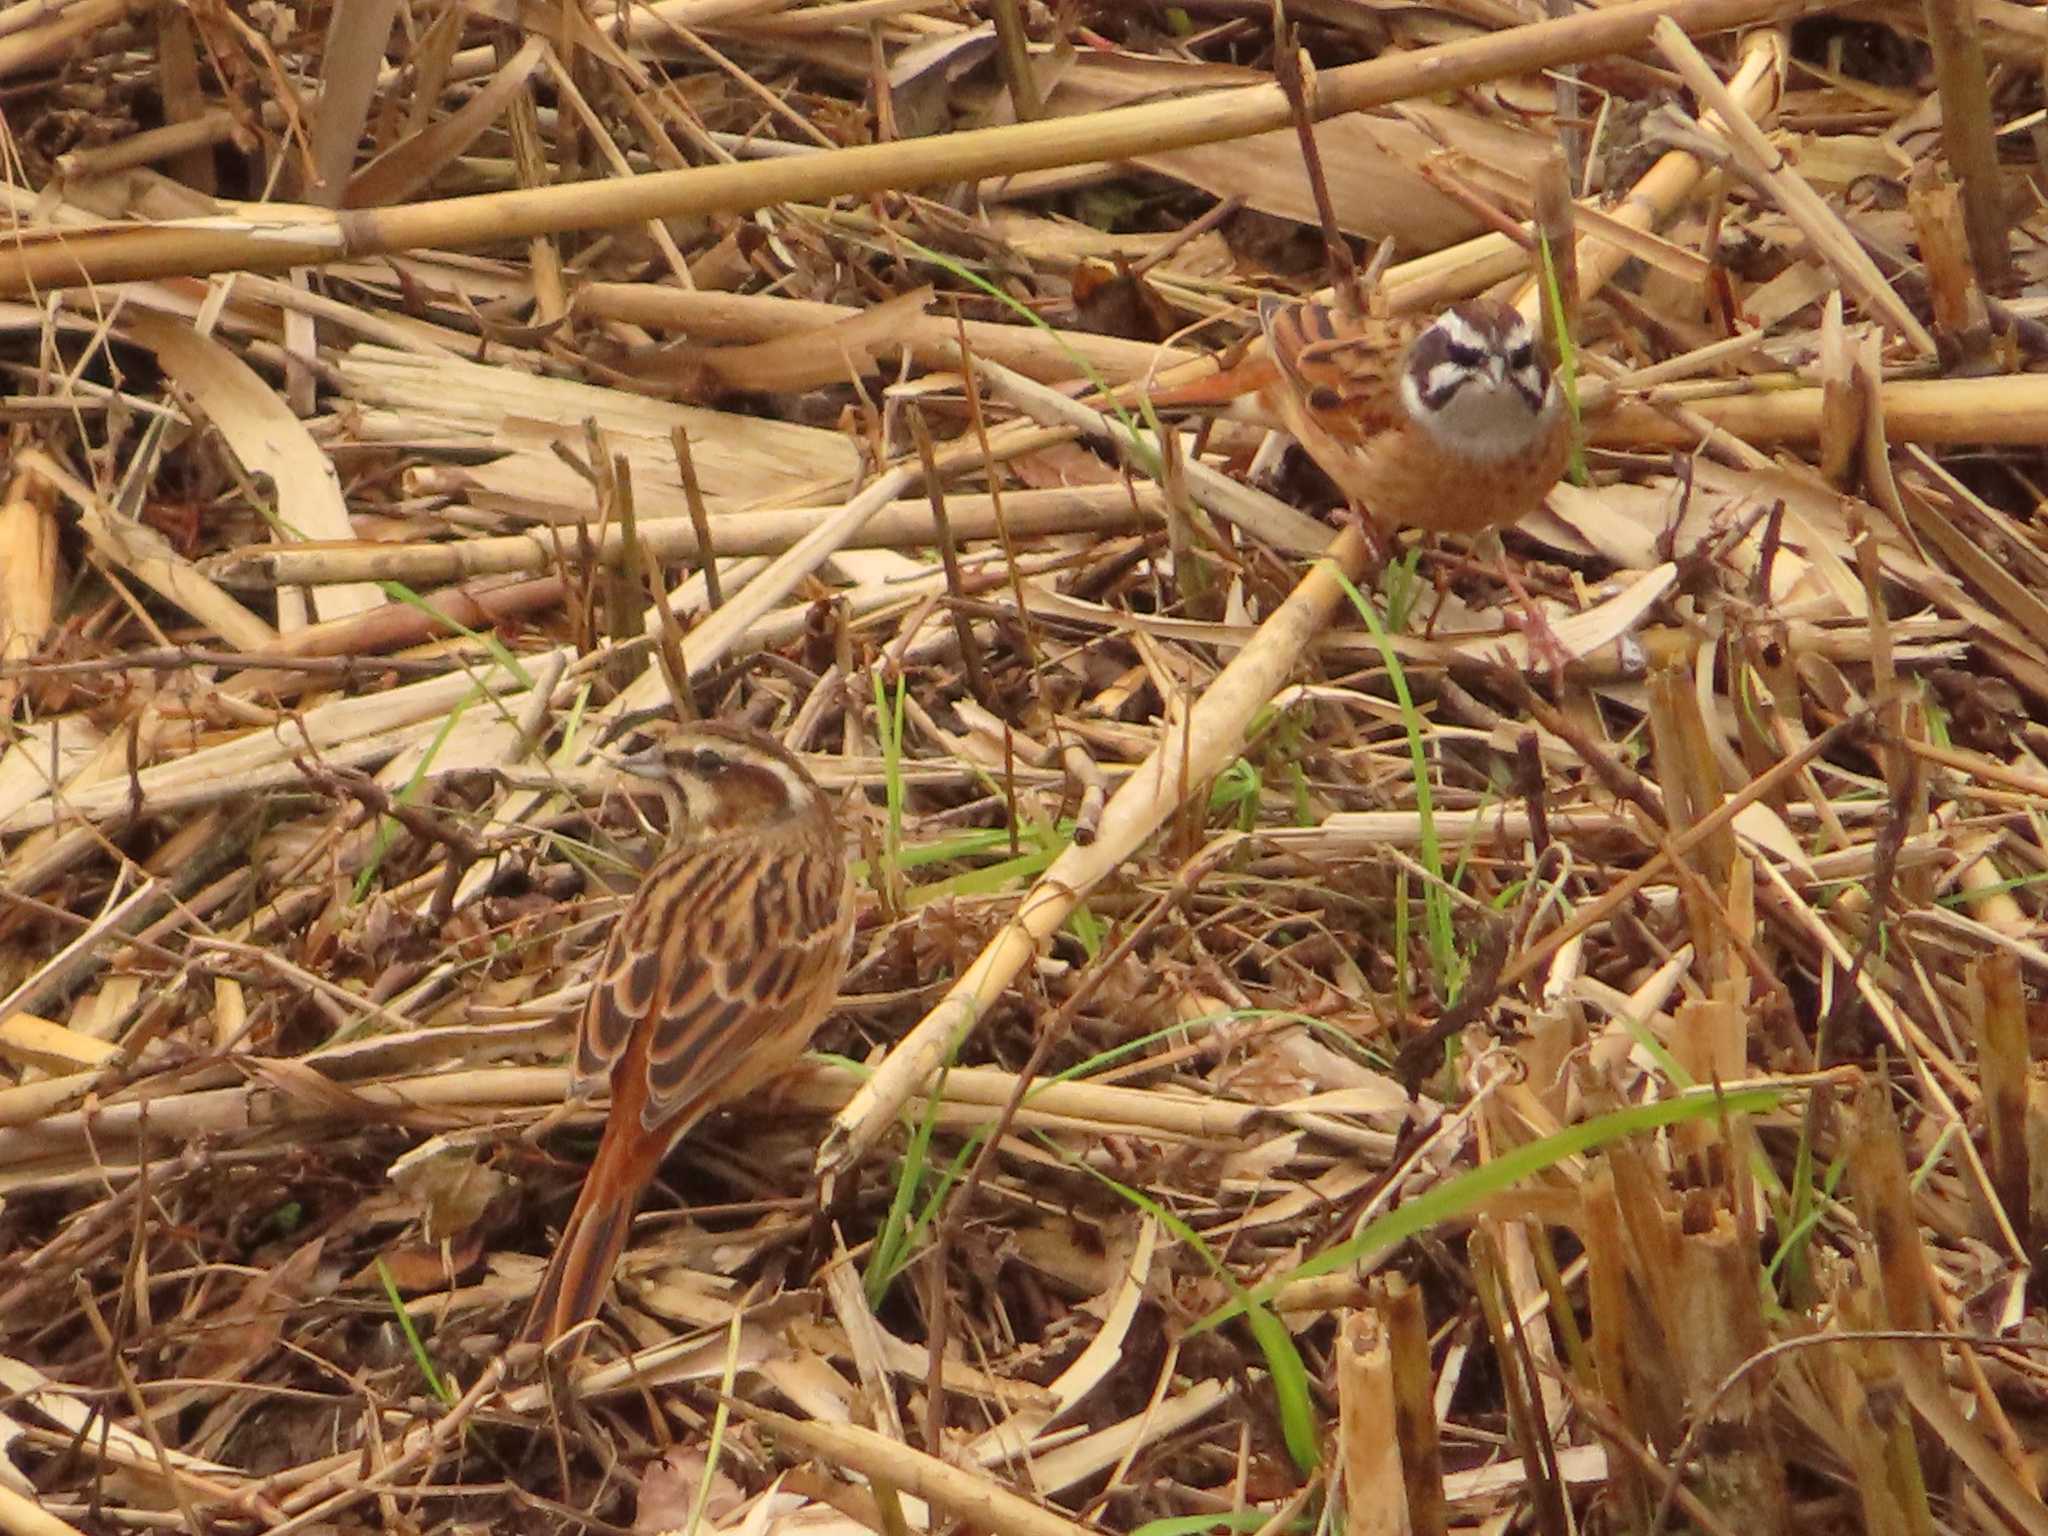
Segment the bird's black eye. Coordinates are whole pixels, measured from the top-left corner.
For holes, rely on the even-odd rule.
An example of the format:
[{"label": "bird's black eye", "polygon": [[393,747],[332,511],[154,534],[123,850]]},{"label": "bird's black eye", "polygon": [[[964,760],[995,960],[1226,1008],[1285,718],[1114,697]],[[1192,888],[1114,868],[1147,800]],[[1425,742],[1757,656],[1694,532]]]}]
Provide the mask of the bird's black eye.
[{"label": "bird's black eye", "polygon": [[1512,368],[1520,370],[1532,367],[1535,362],[1535,350],[1532,343],[1524,342],[1513,348],[1509,354],[1509,361]]},{"label": "bird's black eye", "polygon": [[725,768],[726,760],[723,754],[716,749],[708,747],[700,747],[693,752],[690,759],[690,764],[696,771],[709,774],[719,772]]},{"label": "bird's black eye", "polygon": [[1450,361],[1463,367],[1476,368],[1484,362],[1485,352],[1480,348],[1457,342],[1449,342],[1446,348],[1446,353]]}]

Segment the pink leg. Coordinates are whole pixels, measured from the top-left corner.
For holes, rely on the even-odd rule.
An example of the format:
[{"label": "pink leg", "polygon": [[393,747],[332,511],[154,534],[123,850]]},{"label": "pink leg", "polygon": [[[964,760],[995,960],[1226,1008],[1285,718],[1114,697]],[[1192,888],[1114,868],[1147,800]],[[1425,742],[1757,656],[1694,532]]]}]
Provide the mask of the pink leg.
[{"label": "pink leg", "polygon": [[1505,622],[1523,632],[1529,644],[1532,659],[1546,664],[1557,687],[1563,688],[1565,667],[1574,657],[1564,646],[1521,580],[1508,565],[1504,554],[1498,565],[1499,574],[1522,607],[1522,613],[1504,612]]}]

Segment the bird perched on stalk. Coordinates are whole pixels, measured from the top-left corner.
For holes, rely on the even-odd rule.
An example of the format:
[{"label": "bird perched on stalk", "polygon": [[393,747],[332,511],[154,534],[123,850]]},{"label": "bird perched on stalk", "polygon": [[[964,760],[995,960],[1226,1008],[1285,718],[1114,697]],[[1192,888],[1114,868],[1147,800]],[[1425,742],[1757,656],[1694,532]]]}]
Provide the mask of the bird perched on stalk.
[{"label": "bird perched on stalk", "polygon": [[674,820],[667,849],[647,873],[613,929],[578,1029],[574,1066],[579,1087],[608,1076],[612,1095],[603,1137],[528,1315],[522,1337],[548,1345],[597,1313],[642,1196],[668,1151],[706,1114],[763,1086],[795,1060],[829,1011],[846,967],[854,911],[841,826],[828,800],[800,762],[778,743],[750,729],[695,721],[672,730],[657,747],[618,766],[663,784]]}]

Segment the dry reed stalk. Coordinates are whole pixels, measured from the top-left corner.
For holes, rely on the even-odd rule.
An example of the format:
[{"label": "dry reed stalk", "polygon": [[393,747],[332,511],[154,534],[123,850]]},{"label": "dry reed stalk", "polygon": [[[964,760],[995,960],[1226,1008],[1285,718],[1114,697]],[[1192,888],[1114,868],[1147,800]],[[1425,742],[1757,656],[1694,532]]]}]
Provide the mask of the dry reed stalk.
[{"label": "dry reed stalk", "polygon": [[[1720,768],[1688,674],[1675,669],[1661,669],[1649,680],[1650,724],[1663,777],[1659,785],[1667,831],[1676,839],[1712,817],[1726,798]],[[1740,856],[1731,821],[1723,821],[1716,832],[1694,840],[1686,863],[1698,862],[1700,880],[1682,884],[1688,921],[1696,951],[1703,956],[1716,952],[1725,916],[1717,895],[1726,889],[1734,865]]]},{"label": "dry reed stalk", "polygon": [[[56,487],[32,473],[18,471],[9,477],[0,506],[0,546],[10,553],[0,564],[0,667],[34,656],[57,616],[58,532],[54,516]],[[0,700],[10,717],[21,679],[0,674]]]},{"label": "dry reed stalk", "polygon": [[[1579,1188],[1581,1211],[1575,1227],[1587,1251],[1587,1305],[1599,1391],[1614,1421],[1628,1426],[1641,1437],[1652,1433],[1641,1417],[1636,1362],[1643,1344],[1658,1341],[1642,1339],[1630,1294],[1632,1267],[1617,1193],[1616,1172],[1610,1160],[1596,1156]],[[1631,1459],[1624,1457],[1616,1465],[1615,1499],[1623,1511],[1646,1515],[1650,1499],[1641,1474]]]},{"label": "dry reed stalk", "polygon": [[[290,584],[317,585],[346,581],[400,581],[419,587],[483,576],[546,570],[556,562],[553,540],[538,532],[428,543],[312,543],[224,552],[204,562],[209,576],[234,591]],[[1004,520],[1012,537],[1028,541],[1065,533],[1120,533],[1159,524],[1164,512],[1156,487],[1106,485],[1006,492],[1001,501]],[[708,534],[716,551],[724,557],[782,554],[815,525],[823,508],[784,508],[720,513]],[[865,523],[846,548],[930,548],[937,536],[931,506],[927,500],[907,499],[887,503]],[[699,559],[706,542],[690,516],[641,519],[637,529],[644,554],[656,560]],[[995,500],[986,493],[948,496],[946,513],[953,537],[968,543],[996,538]],[[590,559],[609,566],[624,559],[624,530],[606,526],[592,542]]]},{"label": "dry reed stalk", "polygon": [[1808,1351],[1800,1364],[1814,1380],[1819,1395],[1838,1418],[1846,1463],[1852,1468],[1865,1530],[1872,1536],[1906,1536],[1922,1528],[1909,1513],[1916,1502],[1924,1503],[1924,1493],[1900,1486],[1900,1475],[1910,1464],[1910,1450],[1894,1442],[1894,1429],[1905,1429],[1910,1438],[1909,1420],[1884,1399],[1896,1400],[1896,1383],[1872,1356],[1868,1346]]},{"label": "dry reed stalk", "polygon": [[1234,755],[1254,714],[1276,691],[1312,636],[1327,624],[1343,598],[1343,583],[1358,580],[1367,551],[1356,527],[1333,540],[1326,561],[1315,563],[1280,608],[1260,626],[1181,720],[1165,729],[1152,753],[1108,801],[1093,843],[1069,845],[1024,896],[1013,919],[962,973],[948,993],[890,1050],[855,1100],[836,1117],[818,1152],[817,1167],[826,1178],[846,1170],[895,1119],[902,1106],[954,1052],[981,1015],[1090,889],[1114,872],[1190,794],[1197,792]]},{"label": "dry reed stalk", "polygon": [[16,456],[15,467],[50,484],[79,510],[79,523],[98,556],[114,567],[126,571],[201,622],[233,648],[256,651],[277,643],[277,633],[181,558],[161,533],[119,514],[42,451],[31,449]]},{"label": "dry reed stalk", "polygon": [[1965,217],[1963,225],[1978,275],[1993,293],[2011,292],[2014,274],[2007,234],[2004,181],[1999,163],[1989,79],[1977,19],[1965,8],[1928,0],[1924,8],[1927,35],[1932,48],[1940,98],[1942,139],[1946,155],[1961,181]]},{"label": "dry reed stalk", "polygon": [[[1856,1210],[1875,1246],[1884,1306],[1884,1327],[1925,1331],[1935,1326],[1934,1278],[1920,1232],[1913,1216],[1912,1195],[1898,1125],[1878,1085],[1868,1084],[1856,1098],[1852,1139],[1848,1147],[1850,1186],[1856,1197]],[[1937,1357],[1931,1345],[1909,1345],[1905,1349],[1930,1365]]]},{"label": "dry reed stalk", "polygon": [[2030,1076],[2027,1084],[2024,1130],[2026,1149],[2025,1154],[2031,1174],[2028,1195],[2029,1220],[2035,1233],[2048,1229],[2048,1087],[2039,1076]]},{"label": "dry reed stalk", "polygon": [[[235,270],[264,272],[379,254],[550,236],[644,221],[749,211],[775,204],[940,184],[1234,138],[1286,126],[1289,108],[1277,86],[1260,86],[1173,102],[955,133],[940,138],[851,147],[806,157],[652,174],[626,182],[579,183],[337,214],[302,206],[266,205],[259,217],[66,231],[29,231],[0,248],[0,297],[18,298],[60,287]],[[1701,34],[1798,15],[1814,0],[1631,0],[1613,7],[1356,64],[1321,75],[1314,105],[1319,118],[1640,46],[1660,19]]]},{"label": "dry reed stalk", "polygon": [[1395,1434],[1405,1495],[1402,1504],[1409,1536],[1445,1536],[1447,1524],[1437,1418],[1431,1392],[1433,1376],[1423,1293],[1400,1276],[1391,1275],[1373,1281],[1373,1302],[1386,1330],[1390,1347]]},{"label": "dry reed stalk", "polygon": [[1977,1060],[1984,1087],[1990,1182],[2009,1223],[2023,1247],[2031,1247],[2032,1219],[2030,1193],[2033,1179],[2026,1128],[2028,1084],[2032,1067],[2018,959],[2009,952],[1995,951],[1970,966],[1968,1008],[1977,1044]]},{"label": "dry reed stalk", "polygon": [[320,92],[313,108],[310,138],[311,184],[303,189],[307,201],[331,208],[340,207],[358,145],[364,135],[379,82],[380,69],[398,8],[397,0],[362,0],[356,4],[337,8],[329,14],[327,32],[321,52]]},{"label": "dry reed stalk", "polygon": [[1706,1231],[1689,1231],[1675,1249],[1677,1287],[1686,1299],[1685,1326],[1677,1336],[1691,1406],[1699,1415],[1694,1428],[1713,1449],[1700,1458],[1717,1505],[1729,1513],[1740,1512],[1745,1528],[1788,1535],[1797,1528],[1786,1480],[1787,1462],[1768,1409],[1774,1394],[1770,1369],[1749,1369],[1733,1391],[1718,1390],[1737,1368],[1752,1364],[1771,1341],[1762,1316],[1762,1297],[1755,1239],[1724,1210],[1718,1210]]},{"label": "dry reed stalk", "polygon": [[337,189],[334,207],[371,208],[397,203],[421,189],[499,121],[516,96],[528,89],[528,82],[551,58],[545,39],[534,35],[496,69],[484,87],[456,110],[394,144],[353,171]]},{"label": "dry reed stalk", "polygon": [[[1969,444],[2028,446],[2048,441],[2048,375],[2023,374],[2005,377],[1885,381],[1877,392],[1888,434],[1894,442],[1946,446]],[[1689,400],[1689,409],[1717,428],[1753,445],[1817,443],[1823,410],[1821,390],[1759,380],[1764,391]],[[1693,436],[1646,404],[1623,402],[1609,415],[1588,423],[1592,442],[1603,446],[1644,449],[1690,446]]]},{"label": "dry reed stalk", "polygon": [[1858,386],[1874,387],[1875,381],[1862,379],[1855,368],[1852,350],[1845,330],[1841,292],[1830,291],[1823,308],[1818,366],[1821,373],[1821,406],[1818,447],[1819,471],[1830,482],[1849,492],[1855,490],[1858,453],[1868,408]]},{"label": "dry reed stalk", "polygon": [[1934,342],[1837,215],[1779,153],[1733,93],[1714,72],[1689,38],[1666,18],[1652,28],[1657,47],[1718,121],[1707,130],[1725,139],[1746,170],[1764,184],[1867,312],[1881,319],[1925,357],[1935,355]]},{"label": "dry reed stalk", "polygon": [[[138,312],[128,316],[123,329],[152,351],[189,400],[201,410],[247,473],[267,477],[277,497],[274,527],[280,540],[351,539],[354,532],[332,462],[299,420],[255,370],[220,341],[170,317]],[[324,586],[311,596],[315,615],[322,620],[340,619],[385,605],[385,594],[369,581]]]},{"label": "dry reed stalk", "polygon": [[[1205,510],[1231,522],[1253,536],[1288,552],[1307,553],[1321,549],[1329,539],[1328,527],[1274,497],[1221,474],[1189,455],[1178,459],[1178,472],[1191,498]],[[1163,476],[1164,464],[1157,439],[1151,432],[1133,431],[1113,417],[989,361],[976,358],[975,371],[988,380],[992,392],[1034,420],[1050,425],[1063,425],[1086,437],[1109,444],[1122,460],[1145,473]]]},{"label": "dry reed stalk", "polygon": [[1354,1310],[1339,1315],[1334,1365],[1339,1406],[1338,1457],[1342,1471],[1347,1530],[1363,1536],[1406,1536],[1412,1526],[1403,1503],[1380,1492],[1405,1483],[1391,1349],[1383,1320],[1372,1310]]},{"label": "dry reed stalk", "polygon": [[1967,356],[1981,359],[1990,348],[1989,318],[1971,254],[1960,189],[1945,174],[1923,167],[1908,184],[1908,200],[1937,328],[1958,340]]},{"label": "dry reed stalk", "polygon": [[87,150],[74,151],[59,158],[56,168],[59,177],[66,182],[89,181],[160,160],[172,159],[230,141],[238,132],[239,122],[234,113],[218,108],[205,110],[198,116],[134,134],[106,145]]},{"label": "dry reed stalk", "polygon": [[1113,1293],[1102,1300],[1103,1331],[1048,1387],[1040,1400],[1026,1402],[976,1437],[966,1449],[966,1459],[986,1468],[1025,1455],[1054,1421],[1121,1368],[1123,1346],[1140,1314],[1147,1286],[1153,1276],[1160,1229],[1158,1221],[1148,1216],[1140,1223],[1126,1260],[1119,1265]]},{"label": "dry reed stalk", "polygon": [[985,1479],[867,1429],[848,1424],[834,1425],[792,1418],[736,1400],[731,1404],[740,1416],[817,1455],[845,1465],[871,1479],[879,1479],[957,1517],[972,1519],[1005,1536],[1087,1536],[1089,1528]]},{"label": "dry reed stalk", "polygon": [[[1123,1484],[1139,1452],[1162,1447],[1232,1400],[1232,1387],[1212,1378],[1193,1383],[1185,1390],[1168,1391],[1170,1377],[1162,1370],[1146,1407],[1136,1414],[1029,1459],[1021,1470],[1029,1485],[1050,1494],[1071,1494],[1078,1484],[1101,1481],[1107,1472],[1111,1486]],[[1177,1353],[1168,1351],[1166,1365],[1173,1365]]]},{"label": "dry reed stalk", "polygon": [[[131,11],[131,0],[78,0],[56,9],[20,6],[10,8],[21,13],[24,25],[0,36],[0,81],[47,66],[71,53],[81,40]],[[41,21],[35,19],[40,8]]]},{"label": "dry reed stalk", "polygon": [[[1615,226],[1648,234],[1662,225],[1695,196],[1708,168],[1695,155],[1674,149],[1662,155],[1632,187],[1618,209],[1601,209],[1578,239],[1579,302],[1585,302],[1600,293],[1629,259],[1640,254],[1626,239],[1601,239],[1602,229]],[[1728,99],[1744,112],[1762,112],[1774,109],[1783,92],[1786,63],[1784,42],[1774,31],[1758,30],[1744,40],[1739,66],[1725,89]],[[1516,297],[1515,304],[1526,316],[1538,314],[1540,274],[1532,274]]]},{"label": "dry reed stalk", "polygon": [[1474,1274],[1474,1288],[1494,1360],[1503,1378],[1503,1396],[1512,1444],[1522,1464],[1527,1500],[1533,1504],[1536,1523],[1549,1536],[1567,1536],[1569,1523],[1563,1483],[1556,1462],[1555,1432],[1539,1391],[1538,1366],[1528,1347],[1520,1312],[1514,1305],[1498,1244],[1499,1225],[1484,1218],[1471,1233],[1466,1248]]},{"label": "dry reed stalk", "polygon": [[[1117,383],[1160,367],[1196,361],[1192,352],[1073,330],[1042,331],[1036,327],[980,321],[957,322],[947,315],[921,315],[891,327],[889,339],[926,367],[956,366],[962,327],[976,355],[1010,367],[1035,379],[1050,381],[1075,377],[1078,360]],[[777,338],[856,320],[863,312],[853,307],[787,298],[702,291],[684,292],[649,284],[592,283],[579,288],[574,304],[577,314],[677,330],[697,340],[751,342]]]},{"label": "dry reed stalk", "polygon": [[[818,520],[809,532],[772,560],[755,577],[727,595],[726,601],[690,634],[688,661],[693,677],[716,667],[753,628],[828,556],[845,545],[877,513],[918,482],[918,471],[911,465],[897,465],[872,480],[857,497]],[[644,673],[637,682],[621,694],[614,708],[620,714],[655,703],[665,686],[656,673]]]},{"label": "dry reed stalk", "polygon": [[[2013,1525],[2032,1536],[2048,1536],[2048,1510],[2037,1488],[2013,1470],[2011,1463],[1956,1406],[1947,1382],[1908,1346],[1888,1346],[1901,1352],[1895,1379],[1937,1443],[1967,1469]],[[1901,1422],[1899,1460],[1911,1464],[1916,1448],[1910,1422]],[[1924,1500],[1927,1485],[1918,1466],[1912,1466],[1904,1495]],[[1927,1529],[1933,1521],[1929,1513],[1916,1522],[1915,1529]],[[1895,1477],[1894,1487],[1907,1480]]]},{"label": "dry reed stalk", "polygon": [[[125,815],[131,808],[147,810],[217,803],[223,798],[300,780],[293,754],[316,754],[332,762],[380,761],[406,743],[443,728],[448,713],[476,694],[520,692],[526,681],[495,668],[486,673],[435,678],[378,693],[333,698],[303,712],[273,732],[253,731],[141,769],[132,775],[118,762],[118,777],[64,786],[61,798],[38,795],[0,821],[0,830],[18,831],[80,817],[89,819]],[[147,762],[154,748],[138,743],[138,760]],[[524,665],[537,669],[544,658],[530,655]]]}]

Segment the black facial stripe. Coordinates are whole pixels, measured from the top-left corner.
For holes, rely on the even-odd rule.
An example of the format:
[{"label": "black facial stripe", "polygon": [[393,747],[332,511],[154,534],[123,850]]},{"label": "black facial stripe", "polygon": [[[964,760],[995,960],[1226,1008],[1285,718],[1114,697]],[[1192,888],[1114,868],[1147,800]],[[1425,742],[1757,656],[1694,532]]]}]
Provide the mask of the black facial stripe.
[{"label": "black facial stripe", "polygon": [[1450,361],[1469,368],[1476,368],[1484,362],[1486,354],[1482,349],[1456,342],[1446,342],[1445,353]]},{"label": "black facial stripe", "polygon": [[1433,411],[1440,409],[1452,399],[1462,387],[1473,379],[1474,375],[1468,374],[1459,374],[1447,384],[1431,389],[1425,386],[1420,390],[1420,396],[1426,407]]}]

